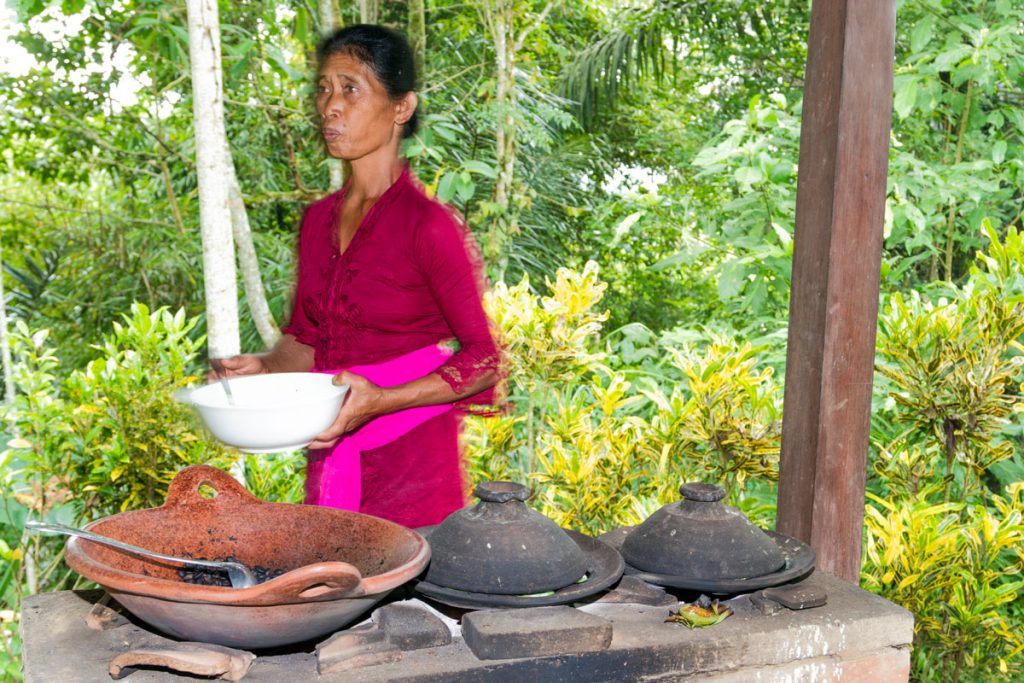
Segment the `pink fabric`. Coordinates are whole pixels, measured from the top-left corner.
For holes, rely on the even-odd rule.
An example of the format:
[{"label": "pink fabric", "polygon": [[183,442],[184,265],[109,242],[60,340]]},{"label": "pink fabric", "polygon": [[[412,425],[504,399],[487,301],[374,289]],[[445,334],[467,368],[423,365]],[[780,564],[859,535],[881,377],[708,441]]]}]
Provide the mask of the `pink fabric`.
[{"label": "pink fabric", "polygon": [[[416,407],[377,417],[341,439],[333,448],[308,451],[306,490],[306,504],[320,505],[356,511],[360,510],[362,492],[361,451],[375,449],[390,443],[431,419],[452,410],[452,404]],[[361,375],[379,386],[388,387],[400,385],[427,375],[443,365],[453,354],[453,348],[446,344],[434,344],[382,363],[352,366],[344,369],[354,374]],[[314,370],[336,375],[341,370]]]}]

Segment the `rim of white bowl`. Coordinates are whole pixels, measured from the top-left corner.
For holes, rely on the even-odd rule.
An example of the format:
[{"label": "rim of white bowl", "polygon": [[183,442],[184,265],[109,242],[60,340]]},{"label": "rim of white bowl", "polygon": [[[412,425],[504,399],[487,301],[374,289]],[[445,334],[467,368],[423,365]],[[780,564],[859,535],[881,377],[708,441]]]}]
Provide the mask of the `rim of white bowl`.
[{"label": "rim of white bowl", "polygon": [[[205,402],[200,396],[198,401],[195,393],[207,388],[217,386],[217,381],[194,389],[189,397],[190,402],[197,407],[207,410],[230,411],[234,412],[245,411],[261,411],[320,403],[335,399],[347,392],[349,385],[328,385],[333,391],[320,396],[305,398],[300,397],[283,403],[257,406],[251,405],[216,405]],[[269,375],[256,375],[232,378],[228,381],[249,380],[265,377]],[[318,375],[330,377],[327,373],[296,373],[272,373],[276,375]]]}]

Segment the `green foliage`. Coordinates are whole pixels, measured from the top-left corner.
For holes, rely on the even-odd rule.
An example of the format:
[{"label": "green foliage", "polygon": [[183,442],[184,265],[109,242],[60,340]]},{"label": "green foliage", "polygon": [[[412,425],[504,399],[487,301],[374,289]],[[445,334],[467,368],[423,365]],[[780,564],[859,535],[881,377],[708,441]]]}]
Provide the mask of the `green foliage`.
[{"label": "green foliage", "polygon": [[[978,258],[977,277],[964,290],[952,289],[953,301],[933,303],[912,292],[907,298],[895,293],[880,321],[878,346],[881,374],[891,382],[895,421],[907,429],[896,437],[908,447],[919,447],[930,453],[941,454],[946,466],[945,500],[949,500],[955,484],[959,497],[982,492],[982,473],[1013,454],[1013,444],[999,437],[1012,414],[1022,410],[1016,385],[1021,375],[1024,328],[1024,298],[1007,288],[1020,284],[1020,263],[1024,255],[1018,233],[1011,226],[1004,245],[990,228],[991,252]],[[953,470],[954,462],[964,467],[963,477],[956,482]]]},{"label": "green foliage", "polygon": [[799,121],[782,95],[773,95],[764,103],[759,96],[753,97],[745,117],[727,122],[718,140],[704,147],[691,163],[699,170],[698,177],[707,177],[719,186],[719,191],[706,202],[717,207],[702,224],[702,231],[730,252],[720,265],[717,277],[718,297],[737,314],[778,318],[788,304],[795,206],[797,148],[799,139]]},{"label": "green foliage", "polygon": [[657,433],[674,445],[674,449],[700,462],[699,470],[714,480],[726,483],[728,489],[741,488],[748,476],[770,481],[777,479],[778,458],[781,435],[781,388],[774,382],[771,368],[757,369],[756,350],[749,344],[714,342],[701,353],[676,351],[671,355],[686,380],[686,395],[676,390],[670,397],[652,392],[646,394],[655,401],[659,409],[653,420]]},{"label": "green foliage", "polygon": [[865,560],[862,571],[862,585],[912,610],[915,617],[915,671],[942,671],[941,680],[958,680],[963,667],[1010,680],[1021,672],[1024,637],[1007,610],[1024,588],[1020,573],[1024,565],[1024,485],[1011,486],[1008,499],[992,496],[992,508],[960,502],[934,504],[918,496],[890,502],[872,495],[866,510]]},{"label": "green foliage", "polygon": [[254,455],[246,453],[243,462],[244,485],[251,494],[262,500],[284,503],[302,503],[305,494],[304,487],[306,458],[303,450],[282,453]]},{"label": "green foliage", "polygon": [[[560,269],[547,297],[530,294],[525,280],[511,289],[499,283],[484,301],[505,343],[513,411],[496,419],[471,418],[466,428],[471,479],[507,478],[538,483],[537,507],[562,525],[597,533],[619,525],[638,523],[660,505],[678,499],[678,486],[685,481],[704,480],[726,484],[733,502],[750,511],[761,522],[770,522],[772,505],[764,506],[762,485],[775,480],[779,440],[779,391],[770,369],[758,370],[753,347],[719,340],[702,350],[692,347],[657,349],[654,336],[600,336],[606,313],[596,310],[605,287],[593,262],[580,271]],[[639,359],[662,355],[675,360],[657,372],[644,373],[631,382],[624,369],[610,368],[604,361],[611,357]],[[664,378],[664,389],[654,378]]]},{"label": "green foliage", "polygon": [[[866,515],[867,534],[862,579],[865,586],[912,610],[916,618],[915,672],[921,677],[938,672],[938,680],[959,680],[960,676],[996,672],[1008,679],[1021,672],[1023,647],[1019,610],[1024,584],[1018,577],[1024,565],[1023,469],[1014,477],[1018,444],[1011,429],[1010,416],[1022,412],[1019,387],[1024,329],[1020,236],[1012,226],[1002,242],[990,227],[988,251],[978,254],[970,279],[962,288],[952,287],[935,303],[921,294],[893,295],[879,322],[878,362],[887,404],[875,415],[874,438],[880,450],[872,459],[873,474]],[[1002,464],[1007,483],[990,490],[995,468]]]},{"label": "green foliage", "polygon": [[17,366],[15,403],[3,409],[3,417],[14,438],[8,445],[14,458],[23,462],[22,481],[45,483],[31,506],[39,515],[64,502],[73,506],[77,517],[86,520],[117,511],[162,505],[168,483],[181,467],[202,462],[226,463],[227,452],[196,429],[190,418],[191,410],[173,398],[173,392],[199,380],[189,372],[202,342],[188,338],[196,320],[186,320],[183,311],[172,314],[164,308],[151,313],[143,304],[136,304],[99,347],[101,357],[60,381],[53,373],[58,363],[54,353],[45,347],[46,333],[31,336],[23,323],[14,338]]},{"label": "green foliage", "polygon": [[1018,220],[1024,162],[1024,121],[1019,104],[1024,77],[1024,38],[1019,29],[1024,13],[1019,3],[976,0],[964,3],[928,2],[902,2],[898,26],[894,108],[897,116],[889,174],[891,231],[887,236],[889,273],[897,282],[908,284],[920,279],[954,281],[963,277],[980,242],[982,220],[987,217],[1000,225]]}]

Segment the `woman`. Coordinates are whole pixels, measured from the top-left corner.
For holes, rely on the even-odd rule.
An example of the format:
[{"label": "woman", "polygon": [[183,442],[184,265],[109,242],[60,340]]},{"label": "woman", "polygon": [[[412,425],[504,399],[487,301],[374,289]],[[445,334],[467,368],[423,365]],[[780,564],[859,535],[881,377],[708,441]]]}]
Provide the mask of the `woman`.
[{"label": "woman", "polygon": [[401,140],[412,135],[417,127],[414,59],[403,35],[380,26],[358,25],[339,30],[320,45],[316,103],[323,139],[330,155],[350,162],[351,175],[344,189],[310,206],[303,220],[299,241],[297,286],[291,320],[278,344],[266,354],[240,356],[223,361],[227,375],[313,370],[337,372],[334,382],[350,386],[335,423],[309,445],[306,502],[358,510],[414,527],[436,523],[465,504],[458,446],[459,406],[490,403],[499,374],[499,356],[481,302],[482,277],[479,253],[469,233],[451,210],[426,196],[398,155]]}]

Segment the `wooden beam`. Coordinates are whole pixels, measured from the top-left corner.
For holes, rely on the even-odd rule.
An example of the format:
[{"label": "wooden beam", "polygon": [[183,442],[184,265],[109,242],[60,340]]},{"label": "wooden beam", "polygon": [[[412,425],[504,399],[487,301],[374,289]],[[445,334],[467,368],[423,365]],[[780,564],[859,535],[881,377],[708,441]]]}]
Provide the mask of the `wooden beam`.
[{"label": "wooden beam", "polygon": [[858,582],[877,317],[884,208],[892,100],[895,29],[895,0],[814,0],[812,6],[801,135],[786,377],[777,530],[809,542],[818,554],[818,567],[853,582]]}]

